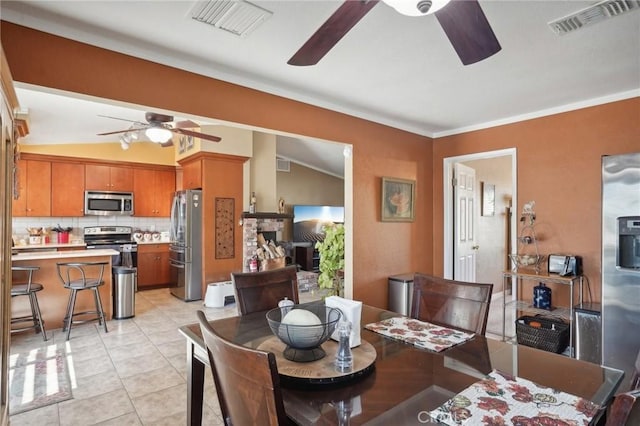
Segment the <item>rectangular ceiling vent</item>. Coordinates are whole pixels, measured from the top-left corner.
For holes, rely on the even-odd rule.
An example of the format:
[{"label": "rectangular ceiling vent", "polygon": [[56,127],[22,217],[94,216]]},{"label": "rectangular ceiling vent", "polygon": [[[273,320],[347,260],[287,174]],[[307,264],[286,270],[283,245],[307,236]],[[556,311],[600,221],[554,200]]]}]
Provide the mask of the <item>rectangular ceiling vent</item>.
[{"label": "rectangular ceiling vent", "polygon": [[198,1],[192,9],[191,14],[192,19],[218,28],[239,36],[245,36],[257,28],[263,22],[271,16],[272,12],[243,0],[236,0],[232,1],[224,0],[211,0],[207,1]]},{"label": "rectangular ceiling vent", "polygon": [[290,161],[288,160],[277,158],[276,161],[276,171],[281,172],[290,172]]},{"label": "rectangular ceiling vent", "polygon": [[563,35],[596,23],[636,10],[640,10],[640,0],[604,0],[572,14],[553,21],[548,24],[555,33],[559,35]]}]

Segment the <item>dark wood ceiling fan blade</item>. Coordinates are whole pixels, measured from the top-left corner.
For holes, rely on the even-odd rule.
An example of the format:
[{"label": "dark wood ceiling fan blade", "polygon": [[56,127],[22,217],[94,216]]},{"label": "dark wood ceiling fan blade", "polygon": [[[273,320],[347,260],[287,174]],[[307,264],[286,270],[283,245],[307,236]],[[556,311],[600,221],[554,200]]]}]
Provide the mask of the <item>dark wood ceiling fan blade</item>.
[{"label": "dark wood ceiling fan blade", "polygon": [[173,126],[175,127],[173,128],[193,128],[200,127],[200,125],[190,120],[185,120],[183,121],[175,122]]},{"label": "dark wood ceiling fan blade", "polygon": [[449,4],[435,13],[439,22],[464,65],[472,64],[485,59],[500,51],[501,47],[490,25],[477,0],[452,0]]},{"label": "dark wood ceiling fan blade", "polygon": [[217,136],[212,135],[193,131],[184,129],[176,128],[172,128],[168,130],[170,130],[173,132],[186,135],[195,137],[215,142],[220,142],[221,138]]},{"label": "dark wood ceiling fan blade", "polygon": [[122,130],[110,132],[96,134],[100,136],[106,135],[109,135],[121,133],[125,133],[133,130],[131,129],[125,129],[127,130]]},{"label": "dark wood ceiling fan blade", "polygon": [[294,55],[287,63],[296,66],[307,66],[317,64],[340,40],[350,30],[377,4],[379,0],[346,0],[320,27]]}]

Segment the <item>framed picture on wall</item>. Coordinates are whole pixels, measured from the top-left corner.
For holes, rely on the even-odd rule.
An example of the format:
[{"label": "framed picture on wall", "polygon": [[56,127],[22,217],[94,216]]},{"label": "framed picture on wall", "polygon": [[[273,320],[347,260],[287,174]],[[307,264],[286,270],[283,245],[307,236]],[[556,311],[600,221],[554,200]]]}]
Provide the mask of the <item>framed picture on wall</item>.
[{"label": "framed picture on wall", "polygon": [[415,180],[410,180],[387,177],[382,177],[382,192],[381,197],[382,201],[381,216],[381,221],[406,221],[410,222],[414,220],[415,184]]},{"label": "framed picture on wall", "polygon": [[481,182],[481,195],[482,199],[481,208],[481,216],[495,216],[495,185],[491,184],[487,184],[486,182]]}]

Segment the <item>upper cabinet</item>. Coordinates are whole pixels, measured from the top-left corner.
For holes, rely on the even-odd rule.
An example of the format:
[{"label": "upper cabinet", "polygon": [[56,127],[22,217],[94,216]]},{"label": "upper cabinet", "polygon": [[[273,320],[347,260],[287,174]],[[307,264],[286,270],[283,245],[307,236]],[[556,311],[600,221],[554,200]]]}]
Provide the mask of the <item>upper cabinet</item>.
[{"label": "upper cabinet", "polygon": [[90,190],[117,191],[133,191],[133,169],[129,167],[87,164],[85,171],[85,189]]},{"label": "upper cabinet", "polygon": [[202,180],[202,164],[201,160],[196,160],[182,163],[182,189],[197,189],[203,187]]},{"label": "upper cabinet", "polygon": [[51,162],[47,161],[31,160],[18,160],[18,177],[19,198],[13,200],[12,209],[13,216],[51,216]]},{"label": "upper cabinet", "polygon": [[85,164],[79,163],[51,162],[51,216],[60,217],[75,217],[84,215]]},{"label": "upper cabinet", "polygon": [[[176,174],[174,170],[165,170],[139,169],[135,168],[133,173],[134,191],[134,215],[144,217],[170,217],[171,200],[176,188]],[[148,189],[153,188],[153,190]]]}]

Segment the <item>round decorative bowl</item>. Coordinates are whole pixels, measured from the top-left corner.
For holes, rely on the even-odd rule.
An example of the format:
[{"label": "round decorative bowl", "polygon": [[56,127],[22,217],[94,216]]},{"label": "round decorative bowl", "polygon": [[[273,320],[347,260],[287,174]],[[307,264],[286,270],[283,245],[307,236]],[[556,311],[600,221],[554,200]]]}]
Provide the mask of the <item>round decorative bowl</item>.
[{"label": "round decorative bowl", "polygon": [[266,317],[273,334],[286,345],[283,355],[286,359],[297,362],[309,362],[322,359],[326,354],[321,346],[333,333],[342,314],[339,309],[327,307],[322,304],[314,304],[310,305],[295,305],[291,307],[278,307],[267,312]]}]

